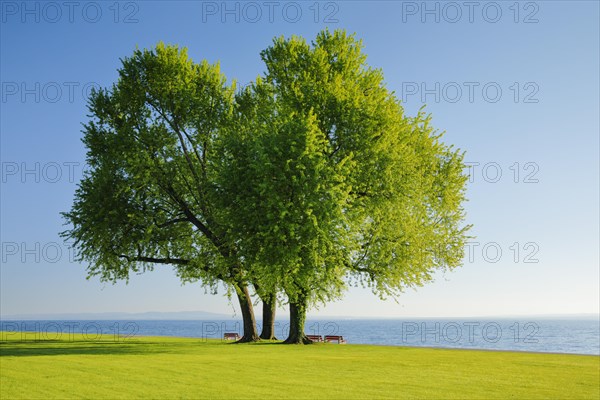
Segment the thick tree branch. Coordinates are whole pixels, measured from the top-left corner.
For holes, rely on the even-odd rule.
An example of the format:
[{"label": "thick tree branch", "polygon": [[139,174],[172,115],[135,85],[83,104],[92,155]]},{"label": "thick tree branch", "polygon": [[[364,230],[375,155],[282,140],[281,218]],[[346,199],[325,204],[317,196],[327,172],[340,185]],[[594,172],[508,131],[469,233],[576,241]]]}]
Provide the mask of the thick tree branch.
[{"label": "thick tree branch", "polygon": [[[119,254],[118,257],[125,259],[130,262],[145,262],[159,264],[184,265],[189,265],[190,261],[186,259],[173,258],[169,257],[164,258],[150,257],[138,255],[139,256],[131,256]],[[225,282],[229,279],[221,274],[216,274],[214,277]],[[210,268],[206,267],[198,267],[205,272],[210,272]]]},{"label": "thick tree branch", "polygon": [[183,213],[188,220],[195,226],[218,248],[222,246],[221,240],[201,221],[197,218],[191,210],[188,204],[177,194],[172,185],[168,184],[166,188],[167,192],[180,207]]},{"label": "thick tree branch", "polygon": [[[189,168],[193,176],[196,181],[197,187],[198,192],[201,193],[201,183],[200,179],[197,174],[192,161],[190,157],[188,149],[182,134],[181,130],[176,122],[171,120],[161,109],[161,108],[153,103],[150,97],[147,98],[148,103],[167,123],[176,134],[177,135]],[[185,136],[189,138],[189,137],[186,132]],[[198,160],[201,163],[200,157]]]},{"label": "thick tree branch", "polygon": [[131,256],[119,254],[118,257],[123,258],[130,262],[136,261],[139,262],[147,262],[160,264],[189,265],[189,260],[176,258],[169,258],[171,257],[164,258],[160,258],[141,256]]}]

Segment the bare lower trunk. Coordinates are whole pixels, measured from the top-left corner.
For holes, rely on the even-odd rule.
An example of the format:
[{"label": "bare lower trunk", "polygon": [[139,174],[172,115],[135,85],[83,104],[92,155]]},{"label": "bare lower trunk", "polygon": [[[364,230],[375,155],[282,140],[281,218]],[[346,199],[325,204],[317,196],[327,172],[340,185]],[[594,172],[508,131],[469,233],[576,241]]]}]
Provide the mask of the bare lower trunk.
[{"label": "bare lower trunk", "polygon": [[305,298],[301,298],[296,301],[290,301],[289,307],[290,311],[290,322],[289,337],[282,343],[287,344],[307,344],[314,343],[304,334],[304,328],[306,317],[306,302]]},{"label": "bare lower trunk", "polygon": [[271,294],[262,297],[261,299],[263,303],[262,326],[262,330],[260,336],[261,339],[268,340],[276,340],[274,327],[276,310],[276,294]]},{"label": "bare lower trunk", "polygon": [[242,313],[243,321],[243,335],[241,339],[237,341],[237,343],[254,342],[260,340],[257,330],[253,307],[249,292],[247,286],[242,283],[234,285]]}]

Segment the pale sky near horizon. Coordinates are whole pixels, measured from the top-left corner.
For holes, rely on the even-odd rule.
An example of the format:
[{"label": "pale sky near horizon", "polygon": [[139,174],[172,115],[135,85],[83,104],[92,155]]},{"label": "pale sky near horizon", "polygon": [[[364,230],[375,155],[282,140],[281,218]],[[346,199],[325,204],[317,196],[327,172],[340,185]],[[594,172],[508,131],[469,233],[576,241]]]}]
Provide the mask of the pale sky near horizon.
[{"label": "pale sky near horizon", "polygon": [[246,84],[264,71],[259,55],[275,36],[298,34],[310,40],[323,28],[343,28],[363,39],[370,65],[382,68],[388,85],[404,103],[406,113],[413,116],[424,103],[433,117],[433,125],[446,132],[444,141],[467,151],[466,160],[473,165],[466,208],[475,238],[467,250],[464,266],[449,273],[436,275],[436,281],[393,300],[381,301],[368,290],[351,288],[341,300],[311,311],[312,316],[453,317],[542,314],[598,313],[600,308],[599,239],[599,204],[600,14],[598,1],[405,2],[400,1],[238,2],[177,1],[69,2],[1,1],[0,32],[1,227],[0,314],[175,311],[201,310],[231,314],[237,302],[228,303],[226,296],[205,294],[201,284],[181,286],[168,265],[114,286],[86,278],[85,266],[72,261],[58,233],[64,229],[59,212],[68,210],[84,163],[81,123],[86,121],[85,94],[91,87],[112,85],[121,59],[137,48],[151,47],[160,41],[187,47],[193,60],[219,61],[226,76]]}]

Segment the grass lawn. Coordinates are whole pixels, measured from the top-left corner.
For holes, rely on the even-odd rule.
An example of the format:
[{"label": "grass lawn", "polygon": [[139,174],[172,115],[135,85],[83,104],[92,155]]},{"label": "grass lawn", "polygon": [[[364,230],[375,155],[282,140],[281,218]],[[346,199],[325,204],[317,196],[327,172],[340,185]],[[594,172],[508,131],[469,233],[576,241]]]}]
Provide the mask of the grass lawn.
[{"label": "grass lawn", "polygon": [[110,335],[101,340],[87,341],[80,336],[64,337],[60,340],[21,340],[20,334],[1,335],[0,348],[0,399],[43,398],[256,398],[264,399],[295,398],[327,399],[338,398],[502,398],[528,399],[537,398],[600,398],[600,356],[546,354],[353,345],[321,344],[294,346],[270,343],[236,344],[196,339],[141,337],[117,341]]}]

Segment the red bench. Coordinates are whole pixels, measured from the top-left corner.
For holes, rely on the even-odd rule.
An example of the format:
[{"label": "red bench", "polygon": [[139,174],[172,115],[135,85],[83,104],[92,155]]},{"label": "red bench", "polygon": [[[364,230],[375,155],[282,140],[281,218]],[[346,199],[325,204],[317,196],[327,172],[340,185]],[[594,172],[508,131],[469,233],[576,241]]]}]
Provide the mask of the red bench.
[{"label": "red bench", "polygon": [[332,335],[326,335],[324,339],[326,343],[327,342],[330,342],[337,341],[338,344],[345,344],[346,342],[346,340],[342,337],[344,336]]},{"label": "red bench", "polygon": [[226,340],[230,340],[231,339],[236,340],[236,341],[240,339],[240,338],[239,334],[234,332],[235,333],[230,333],[226,332],[225,334],[224,332],[224,337],[222,337]]},{"label": "red bench", "polygon": [[306,335],[306,337],[314,342],[323,342],[323,339],[321,335]]}]

